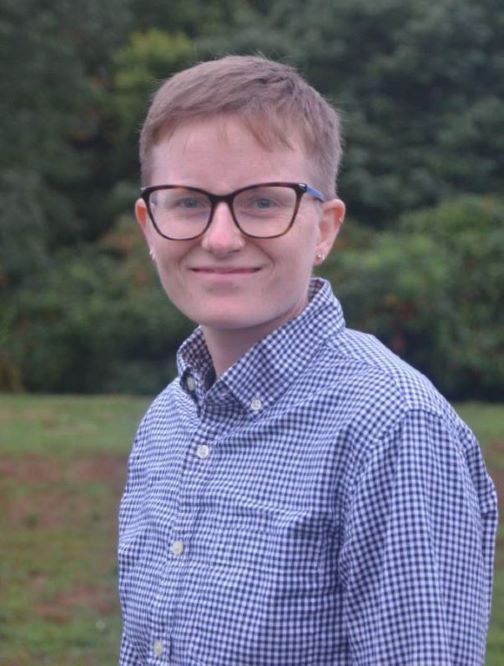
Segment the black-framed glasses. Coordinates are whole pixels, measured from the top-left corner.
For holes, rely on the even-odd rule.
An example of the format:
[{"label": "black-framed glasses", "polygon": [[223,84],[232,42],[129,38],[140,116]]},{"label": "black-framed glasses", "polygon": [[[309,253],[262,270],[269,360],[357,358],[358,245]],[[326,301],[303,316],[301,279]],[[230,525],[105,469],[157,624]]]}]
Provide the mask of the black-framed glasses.
[{"label": "black-framed glasses", "polygon": [[316,189],[304,183],[271,182],[256,184],[241,188],[225,195],[215,195],[199,188],[176,185],[160,185],[141,188],[141,197],[145,202],[149,216],[157,232],[168,240],[191,240],[203,235],[211,224],[216,206],[222,201],[228,205],[235,224],[244,235],[253,238],[274,238],[284,235],[292,226],[298,212],[302,195],[307,194],[322,202],[326,201],[323,194]]}]

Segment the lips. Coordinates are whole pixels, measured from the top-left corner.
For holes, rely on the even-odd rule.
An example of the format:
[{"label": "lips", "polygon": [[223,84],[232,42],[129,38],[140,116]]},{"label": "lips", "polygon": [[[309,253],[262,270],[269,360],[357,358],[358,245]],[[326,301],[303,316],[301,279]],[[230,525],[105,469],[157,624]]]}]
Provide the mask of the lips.
[{"label": "lips", "polygon": [[260,267],[194,267],[190,270],[199,273],[221,275],[228,275],[251,274],[259,271]]}]

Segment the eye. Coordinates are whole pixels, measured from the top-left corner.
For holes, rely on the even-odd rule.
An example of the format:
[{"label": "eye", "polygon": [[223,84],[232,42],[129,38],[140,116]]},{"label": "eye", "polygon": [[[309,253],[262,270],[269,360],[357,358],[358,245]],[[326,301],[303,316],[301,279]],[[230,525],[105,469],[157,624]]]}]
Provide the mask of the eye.
[{"label": "eye", "polygon": [[281,192],[278,192],[272,189],[260,188],[261,189],[247,191],[242,194],[236,202],[241,209],[253,212],[267,212],[282,206],[285,205],[282,201]]},{"label": "eye", "polygon": [[177,209],[190,210],[199,209],[204,207],[208,207],[208,203],[205,198],[201,197],[193,196],[184,196],[175,199],[169,202],[170,208]]},{"label": "eye", "polygon": [[262,210],[267,210],[272,208],[276,206],[277,204],[273,198],[264,196],[251,196],[249,201],[247,203],[248,206]]},{"label": "eye", "polygon": [[191,215],[206,211],[210,208],[210,202],[204,194],[182,188],[171,188],[155,192],[155,196],[151,198],[151,204],[161,213],[183,215]]}]

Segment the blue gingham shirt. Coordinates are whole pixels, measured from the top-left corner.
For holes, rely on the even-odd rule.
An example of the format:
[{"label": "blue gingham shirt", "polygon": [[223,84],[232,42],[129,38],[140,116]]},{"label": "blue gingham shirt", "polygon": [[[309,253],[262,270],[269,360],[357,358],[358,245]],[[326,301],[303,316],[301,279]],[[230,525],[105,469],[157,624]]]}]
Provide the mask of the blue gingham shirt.
[{"label": "blue gingham shirt", "polygon": [[140,426],[129,463],[129,475],[120,510],[120,592],[124,622],[120,666],[156,665],[201,666],[468,665],[483,665],[490,605],[496,522],[496,496],[473,434],[427,380],[381,345],[374,337],[346,329],[341,309],[327,282],[314,278],[310,290],[310,303],[302,314],[264,338],[217,380],[201,331],[197,329],[178,351],[179,375],[153,402]]}]

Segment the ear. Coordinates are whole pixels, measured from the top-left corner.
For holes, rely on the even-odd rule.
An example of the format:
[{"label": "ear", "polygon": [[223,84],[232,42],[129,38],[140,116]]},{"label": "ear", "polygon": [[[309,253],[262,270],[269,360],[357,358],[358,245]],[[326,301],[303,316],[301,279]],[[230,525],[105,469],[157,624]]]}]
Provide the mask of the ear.
[{"label": "ear", "polygon": [[323,262],[330,252],[337,237],[345,217],[345,204],[338,197],[324,203],[323,208],[322,215],[319,226],[319,236],[316,249],[316,255],[315,264],[317,265]]},{"label": "ear", "polygon": [[139,198],[135,203],[135,215],[138,223],[141,229],[149,249],[149,253],[153,261],[156,261],[156,256],[153,248],[152,235],[152,227],[150,224],[150,219],[146,205],[143,199]]},{"label": "ear", "polygon": [[149,244],[150,232],[149,216],[145,202],[142,198],[138,198],[135,204],[135,215],[138,223],[141,229],[148,244]]},{"label": "ear", "polygon": [[148,213],[145,202],[142,198],[138,198],[135,203],[135,215],[138,222],[144,234],[146,233],[146,229],[148,224]]}]

